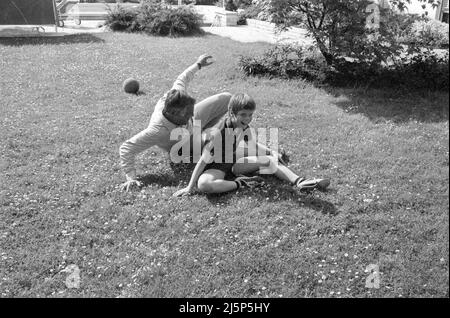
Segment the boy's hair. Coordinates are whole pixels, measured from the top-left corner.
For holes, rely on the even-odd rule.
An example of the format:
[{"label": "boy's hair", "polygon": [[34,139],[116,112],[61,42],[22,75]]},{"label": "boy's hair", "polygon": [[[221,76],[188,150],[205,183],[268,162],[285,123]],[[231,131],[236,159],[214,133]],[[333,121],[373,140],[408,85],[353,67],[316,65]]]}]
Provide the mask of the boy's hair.
[{"label": "boy's hair", "polygon": [[229,113],[231,113],[235,115],[240,111],[245,110],[249,110],[254,111],[256,108],[256,104],[252,97],[251,97],[247,94],[239,93],[241,94],[237,94],[233,95],[229,103],[228,108]]},{"label": "boy's hair", "polygon": [[165,102],[165,103],[164,111],[166,112],[170,110],[180,110],[187,106],[188,105],[194,105],[196,100],[187,94],[186,92],[174,89],[173,89],[168,92]]}]

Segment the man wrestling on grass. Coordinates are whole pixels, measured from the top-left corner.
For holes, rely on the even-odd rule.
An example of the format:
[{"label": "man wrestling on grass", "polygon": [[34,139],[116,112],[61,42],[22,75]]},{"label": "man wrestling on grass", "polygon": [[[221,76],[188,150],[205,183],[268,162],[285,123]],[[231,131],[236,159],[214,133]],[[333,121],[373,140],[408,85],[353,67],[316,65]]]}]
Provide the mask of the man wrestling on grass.
[{"label": "man wrestling on grass", "polygon": [[178,141],[170,139],[172,130],[178,128],[186,128],[192,136],[194,120],[201,122],[201,130],[214,126],[227,113],[228,105],[232,95],[229,93],[223,93],[211,96],[198,103],[187,93],[188,85],[192,80],[196,72],[202,68],[212,64],[211,56],[207,55],[201,55],[196,62],[187,68],[175,81],[172,87],[158,102],[151,117],[148,127],[123,143],[120,147],[120,164],[126,176],[126,182],[121,185],[121,189],[128,191],[134,187],[141,187],[142,183],[138,181],[135,166],[135,157],[140,153],[154,146],[158,147],[169,153],[172,147]]}]

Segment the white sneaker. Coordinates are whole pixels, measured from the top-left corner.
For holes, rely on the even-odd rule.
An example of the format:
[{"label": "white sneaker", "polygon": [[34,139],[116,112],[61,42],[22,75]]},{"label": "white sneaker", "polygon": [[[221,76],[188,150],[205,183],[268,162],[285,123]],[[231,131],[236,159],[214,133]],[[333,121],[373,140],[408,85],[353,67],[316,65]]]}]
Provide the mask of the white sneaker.
[{"label": "white sneaker", "polygon": [[303,190],[305,191],[317,189],[324,190],[330,185],[330,180],[328,179],[311,179],[301,178],[296,182],[296,186],[302,191]]}]

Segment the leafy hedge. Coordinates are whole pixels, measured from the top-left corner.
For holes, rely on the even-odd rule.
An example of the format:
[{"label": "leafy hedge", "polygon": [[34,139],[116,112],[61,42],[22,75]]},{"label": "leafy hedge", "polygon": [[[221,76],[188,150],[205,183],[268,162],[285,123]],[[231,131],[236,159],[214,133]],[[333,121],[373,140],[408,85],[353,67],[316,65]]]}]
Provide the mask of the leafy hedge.
[{"label": "leafy hedge", "polygon": [[425,47],[442,48],[449,48],[449,25],[445,23],[435,20],[430,19],[423,21],[416,21],[413,23],[406,36],[406,40],[409,42],[413,42],[420,45]]},{"label": "leafy hedge", "polygon": [[125,9],[119,5],[116,9],[109,11],[105,21],[105,26],[109,27],[113,31],[121,31],[134,32],[139,31],[140,28],[138,24],[136,19],[139,11],[130,9]]},{"label": "leafy hedge", "polygon": [[312,51],[303,49],[302,47],[291,45],[280,45],[272,48],[265,52],[262,56],[256,57],[249,57],[241,56],[239,62],[240,69],[248,76],[264,76],[286,78],[301,78],[312,81],[319,82],[326,82],[327,66],[325,60],[318,54]]},{"label": "leafy hedge", "polygon": [[328,66],[322,55],[315,51],[307,50],[291,45],[281,45],[268,50],[261,56],[253,57],[241,56],[239,62],[240,69],[246,76],[261,76],[285,78],[289,79],[300,78],[319,84],[326,84],[336,86],[367,86],[380,88],[385,87],[401,87],[411,89],[442,90],[448,90],[449,84],[449,53],[439,54],[433,51],[424,51],[411,57],[403,59],[389,65],[385,65],[342,59],[337,60],[333,67]]},{"label": "leafy hedge", "polygon": [[125,9],[119,5],[108,14],[105,24],[113,31],[138,32],[144,32],[152,35],[165,36],[183,36],[203,34],[201,27],[203,18],[188,6],[172,7],[158,1],[152,0],[146,0],[137,9]]}]

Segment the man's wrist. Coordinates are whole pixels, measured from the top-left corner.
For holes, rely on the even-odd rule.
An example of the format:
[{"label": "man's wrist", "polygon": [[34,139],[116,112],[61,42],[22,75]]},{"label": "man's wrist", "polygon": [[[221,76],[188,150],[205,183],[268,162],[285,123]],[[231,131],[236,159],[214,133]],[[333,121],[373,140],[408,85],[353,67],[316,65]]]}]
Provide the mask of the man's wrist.
[{"label": "man's wrist", "polygon": [[201,63],[198,62],[196,63],[199,69],[200,71],[202,67]]},{"label": "man's wrist", "polygon": [[131,171],[127,173],[126,172],[126,177],[127,181],[131,181],[136,179],[136,173],[135,171]]}]

